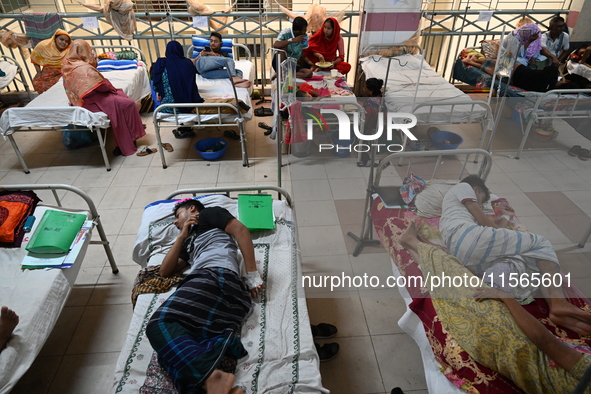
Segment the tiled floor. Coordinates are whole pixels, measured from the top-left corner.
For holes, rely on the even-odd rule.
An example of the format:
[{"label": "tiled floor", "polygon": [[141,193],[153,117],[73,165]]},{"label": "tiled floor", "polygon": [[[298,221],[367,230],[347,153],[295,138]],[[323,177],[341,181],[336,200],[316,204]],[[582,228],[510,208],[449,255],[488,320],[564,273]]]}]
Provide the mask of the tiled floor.
[{"label": "tiled floor", "polygon": [[[247,123],[248,148],[252,166],[246,169],[241,166],[239,145],[232,142],[223,161],[205,162],[199,159],[192,147],[196,140],[176,140],[167,132],[163,141],[172,143],[176,151],[165,154],[170,168],[162,170],[159,155],[112,158],[113,171],[106,172],[97,146],[74,151],[64,150],[59,132],[39,133],[17,133],[15,137],[31,169],[27,176],[23,173],[8,141],[0,140],[0,184],[29,183],[71,183],[87,192],[97,204],[121,272],[113,276],[101,246],[91,246],[66,306],[49,340],[30,370],[14,389],[13,393],[110,393],[115,363],[131,318],[130,289],[139,267],[130,258],[143,206],[179,188],[235,185],[274,184],[278,178],[275,163],[276,145],[256,127],[257,122],[271,120],[256,118]],[[493,192],[509,199],[525,225],[550,239],[558,250],[564,270],[570,270],[575,283],[589,296],[591,292],[591,244],[582,250],[574,246],[584,228],[591,220],[591,163],[567,155],[566,150],[575,143],[588,147],[591,143],[559,120],[555,124],[561,133],[556,141],[547,144],[529,142],[521,160],[512,159],[521,136],[509,122],[499,129],[493,148],[494,163],[487,183]],[[341,350],[335,359],[320,366],[324,385],[336,394],[384,394],[399,385],[407,393],[426,393],[427,389],[417,345],[395,324],[406,308],[395,290],[374,290],[359,288],[340,288],[333,292],[325,288],[309,288],[307,294],[311,323],[328,322],[340,328],[336,338],[325,340],[339,342]],[[355,158],[337,158],[329,154],[316,153],[304,158],[284,155],[283,185],[293,196],[296,206],[303,270],[305,274],[376,275],[382,278],[391,274],[390,258],[381,246],[366,248],[358,258],[351,255],[355,244],[346,231],[360,234],[366,185],[369,169],[356,167]],[[465,137],[464,147],[477,147],[479,132],[470,126],[458,126],[453,129]],[[389,166],[383,175],[383,181],[400,182],[406,167]],[[139,142],[154,147],[155,139],[150,116],[145,115],[149,134]],[[447,158],[442,174],[452,176],[459,167],[455,160]],[[199,138],[221,135],[221,131],[198,131]],[[65,206],[81,206],[73,196],[65,195]],[[430,172],[430,164],[421,164],[418,171]],[[50,193],[40,192],[41,198],[51,201]],[[425,127],[417,131],[424,136]]]}]

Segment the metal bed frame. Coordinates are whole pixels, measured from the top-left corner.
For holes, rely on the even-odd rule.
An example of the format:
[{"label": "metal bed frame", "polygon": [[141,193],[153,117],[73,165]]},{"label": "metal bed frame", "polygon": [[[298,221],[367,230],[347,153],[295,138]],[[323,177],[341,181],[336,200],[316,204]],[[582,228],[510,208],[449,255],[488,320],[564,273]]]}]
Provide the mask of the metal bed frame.
[{"label": "metal bed frame", "polygon": [[[17,68],[17,73],[11,82],[7,84],[6,88],[9,88],[10,84],[15,83],[15,88],[17,86],[15,81],[20,82],[24,87],[27,93],[30,101],[32,98],[32,94],[28,85],[22,68],[15,58],[5,55],[0,55],[0,60],[3,58],[10,63],[13,63]],[[18,92],[18,89],[15,90]]]},{"label": "metal bed frame", "polygon": [[82,190],[73,186],[64,184],[21,184],[17,185],[0,185],[0,191],[36,190],[51,190],[58,207],[62,208],[61,200],[57,194],[57,190],[65,190],[76,194],[82,198],[87,204],[91,217],[99,233],[100,241],[90,241],[90,244],[99,244],[103,246],[113,273],[117,274],[119,271],[112,253],[109,242],[100,219],[100,216],[92,199]]},{"label": "metal bed frame", "polygon": [[[376,44],[368,46],[364,49],[364,53],[386,47],[405,47],[403,54],[407,54],[406,47],[412,47],[417,49],[421,55],[421,64],[415,90],[415,95],[413,99],[411,113],[415,114],[419,108],[427,108],[429,112],[420,114],[417,118],[417,124],[429,125],[460,124],[472,124],[477,123],[481,125],[482,132],[480,142],[478,149],[482,149],[485,145],[486,137],[490,129],[491,133],[488,145],[486,149],[490,151],[490,141],[492,141],[492,132],[494,129],[493,113],[490,104],[485,102],[468,98],[441,103],[437,102],[416,102],[416,96],[419,88],[422,71],[422,66],[425,61],[422,48],[415,44],[393,43],[395,44]],[[454,121],[453,118],[457,106],[470,106],[470,110],[467,121]],[[382,106],[386,108],[386,97],[391,60],[400,55],[388,57],[381,56],[379,57],[388,59],[388,64],[386,74],[384,81]],[[443,112],[449,114],[445,119],[433,119],[434,110],[436,108],[450,108]],[[484,114],[475,114],[476,109],[485,110]],[[406,134],[403,139],[403,145],[405,148],[407,141]],[[358,69],[362,74],[363,72],[359,62]],[[469,156],[465,158],[468,160]]]},{"label": "metal bed frame", "polygon": [[[242,156],[242,165],[249,168],[249,162],[246,144],[246,137],[244,127],[245,120],[239,108],[231,103],[172,103],[170,104],[162,104],[155,109],[153,113],[153,122],[159,148],[162,166],[165,170],[168,166],[163,152],[160,128],[175,128],[183,125],[183,122],[179,120],[178,114],[176,110],[173,112],[174,117],[168,117],[166,120],[162,119],[158,119],[158,115],[163,109],[168,108],[177,109],[180,108],[193,108],[195,112],[195,119],[193,121],[198,128],[207,127],[228,127],[237,126],[239,130]],[[217,122],[202,122],[201,117],[197,115],[200,109],[206,108],[212,108],[217,110]],[[223,108],[227,108],[236,113],[236,117],[233,122],[228,122],[222,121],[223,115],[233,115],[221,113]],[[250,61],[251,57],[250,50],[244,44],[232,43],[233,47],[238,47],[243,48],[246,52],[246,60]],[[232,85],[234,97],[237,105],[239,103],[237,92],[228,70],[229,79]],[[191,45],[187,50],[187,57],[191,58],[194,46]],[[207,114],[211,116],[216,114]]]},{"label": "metal bed frame", "polygon": [[[92,127],[86,128],[82,126],[78,126],[77,130],[87,130],[96,132],[105,165],[107,171],[111,171],[110,163],[105,149],[105,145],[107,137],[107,130],[105,129],[103,134],[100,127]],[[6,135],[10,142],[26,174],[31,173],[25,162],[24,158],[17,145],[12,133]],[[126,48],[131,49],[138,52],[142,61],[145,61],[145,54],[137,47],[129,45],[101,45],[99,46],[94,46],[91,48],[109,48],[113,49]],[[55,128],[40,126],[35,127],[30,127],[26,128],[26,131],[54,131]],[[34,111],[56,111],[61,107],[36,107]],[[32,108],[23,107],[21,108],[11,108],[6,111],[6,113],[14,111],[30,111]],[[20,131],[22,127],[19,126],[12,130],[15,132]],[[79,110],[91,112],[83,108],[80,108]]]},{"label": "metal bed frame", "polygon": [[[490,171],[492,164],[492,157],[489,151],[481,149],[458,149],[456,150],[445,150],[427,151],[405,152],[393,153],[380,160],[379,164],[374,173],[374,167],[370,166],[370,172],[363,214],[363,218],[360,235],[358,236],[352,232],[348,232],[348,236],[352,237],[357,243],[352,255],[357,257],[364,247],[370,245],[379,245],[380,241],[373,238],[373,226],[371,216],[371,207],[372,195],[381,191],[387,188],[380,186],[380,182],[382,171],[396,159],[409,158],[407,169],[407,174],[411,167],[413,158],[432,157],[438,157],[435,166],[432,176],[432,179],[436,177],[440,165],[444,156],[456,155],[465,155],[466,157],[458,178],[461,179],[466,169],[468,159],[472,154],[481,155],[484,157],[479,169],[478,174],[482,179],[486,179]],[[375,149],[372,153],[372,163],[375,156]]]}]

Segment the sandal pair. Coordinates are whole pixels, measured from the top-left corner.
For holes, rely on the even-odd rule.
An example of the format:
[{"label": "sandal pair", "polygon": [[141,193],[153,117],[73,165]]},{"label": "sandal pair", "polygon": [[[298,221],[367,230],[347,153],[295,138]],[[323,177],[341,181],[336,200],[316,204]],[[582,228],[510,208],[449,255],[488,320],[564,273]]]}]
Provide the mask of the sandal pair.
[{"label": "sandal pair", "polygon": [[240,140],[240,136],[233,130],[227,130],[225,131],[224,132],[224,137],[234,140]]},{"label": "sandal pair", "polygon": [[261,107],[257,108],[254,111],[255,116],[263,117],[267,116],[271,116],[273,115],[273,111],[269,108]]},{"label": "sandal pair", "polygon": [[323,362],[328,361],[334,358],[337,354],[340,348],[339,344],[337,343],[328,343],[321,346],[315,343],[316,350],[319,356],[320,363],[321,362]]},{"label": "sandal pair", "polygon": [[580,145],[575,145],[569,149],[568,154],[574,157],[578,157],[581,160],[585,161],[589,160],[590,157],[591,159],[591,153],[589,149],[582,148]]},{"label": "sandal pair", "polygon": [[267,136],[271,134],[273,130],[273,128],[265,123],[266,122],[260,122],[258,123],[258,127],[259,127],[266,130],[264,133],[265,136]]}]

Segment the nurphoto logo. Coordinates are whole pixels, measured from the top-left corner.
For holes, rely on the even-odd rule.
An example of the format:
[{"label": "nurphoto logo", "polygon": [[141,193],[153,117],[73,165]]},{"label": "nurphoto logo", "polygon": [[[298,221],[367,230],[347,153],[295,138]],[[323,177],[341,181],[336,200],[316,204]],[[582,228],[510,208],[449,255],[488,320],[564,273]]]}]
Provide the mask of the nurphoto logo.
[{"label": "nurphoto logo", "polygon": [[[378,115],[376,129],[374,134],[365,134],[360,130],[359,113],[354,111],[352,123],[348,114],[341,110],[321,108],[320,115],[331,114],[336,116],[338,123],[338,139],[342,141],[353,141],[355,137],[359,139],[360,143],[354,145],[350,144],[343,146],[325,143],[319,144],[320,151],[325,150],[345,150],[357,152],[369,152],[373,145],[379,149],[383,147],[389,152],[393,153],[402,151],[405,148],[400,144],[395,144],[365,143],[365,141],[377,141],[385,131],[388,142],[393,140],[393,130],[401,130],[411,141],[418,141],[413,133],[409,130],[417,124],[417,118],[412,113],[393,113],[389,112],[385,118],[381,112]],[[312,119],[307,119],[307,137],[309,141],[313,139],[314,127]],[[319,123],[319,119],[315,118],[315,122]],[[384,126],[384,119],[386,119],[386,123]],[[353,132],[354,138],[352,135],[351,128]]]}]

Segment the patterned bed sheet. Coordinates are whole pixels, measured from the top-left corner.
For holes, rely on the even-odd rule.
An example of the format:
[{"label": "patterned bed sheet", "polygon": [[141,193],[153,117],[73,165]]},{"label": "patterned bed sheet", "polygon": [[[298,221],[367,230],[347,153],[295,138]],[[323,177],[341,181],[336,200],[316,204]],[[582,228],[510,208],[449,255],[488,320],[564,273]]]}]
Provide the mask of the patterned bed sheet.
[{"label": "patterned bed sheet", "polygon": [[[524,393],[513,382],[496,372],[479,364],[466,353],[444,328],[438,318],[427,289],[416,286],[405,286],[412,300],[408,306],[422,321],[426,336],[441,371],[452,384],[468,393]],[[422,276],[419,266],[405,249],[396,241],[406,230],[411,222],[416,221],[420,223],[420,236],[426,242],[444,248],[442,239],[438,227],[440,217],[426,218],[420,216],[408,209],[387,209],[378,196],[372,203],[371,215],[378,238],[390,255],[393,262],[401,275],[406,277],[415,276]],[[567,329],[555,326],[548,318],[548,307],[544,299],[536,298],[534,302],[524,307],[555,335],[560,338],[571,339],[577,343],[585,342],[590,347],[591,339],[584,340],[577,334]],[[591,303],[576,288],[572,287],[564,290],[570,302],[591,312]],[[516,229],[523,229],[518,222]],[[501,199],[501,204],[507,200]],[[497,220],[501,216],[496,214]]]},{"label": "patterned bed sheet", "polygon": [[[296,228],[292,218],[292,210],[282,201],[274,201],[274,214],[278,217],[276,230],[252,233],[258,270],[265,282],[265,289],[259,300],[253,302],[253,308],[242,328],[241,341],[249,354],[237,363],[235,384],[247,394],[266,393],[276,394],[297,393],[329,393],[322,387],[318,358],[311,334],[305,295],[300,281],[301,267],[299,251],[296,241]],[[156,355],[145,334],[145,328],[153,312],[173,293],[174,289],[162,294],[144,294],[139,296],[124,346],[117,362],[113,393],[137,393],[172,394],[177,392],[168,375],[158,364]],[[174,219],[169,207],[152,210],[152,218],[144,216],[135,247],[150,255],[149,261],[140,258],[139,252],[133,258],[142,265],[159,264],[167,248],[172,234],[170,228]],[[202,200],[206,206],[211,204],[221,206],[236,215],[236,202],[224,196],[212,196]],[[165,239],[159,245],[157,239]]]}]

